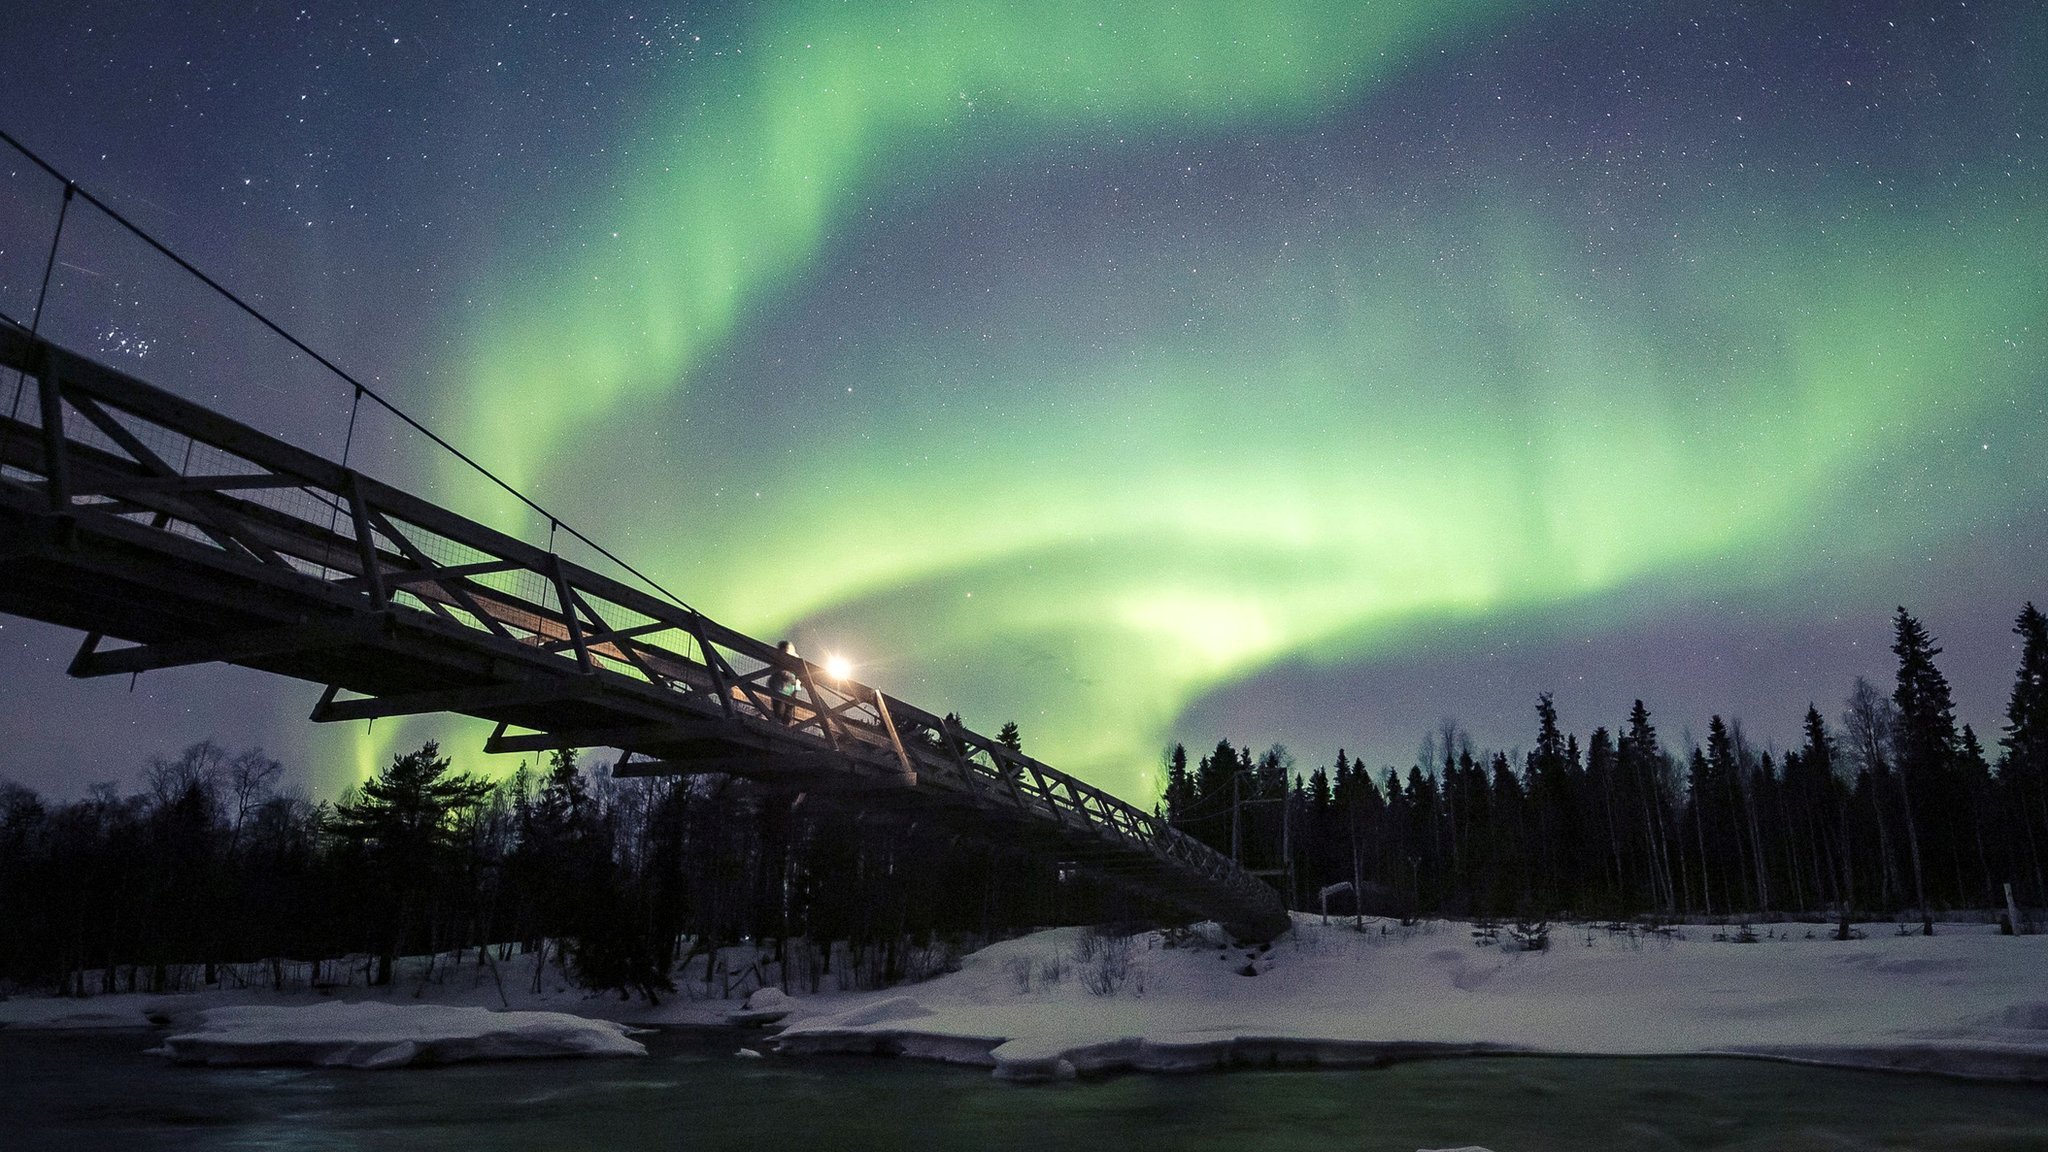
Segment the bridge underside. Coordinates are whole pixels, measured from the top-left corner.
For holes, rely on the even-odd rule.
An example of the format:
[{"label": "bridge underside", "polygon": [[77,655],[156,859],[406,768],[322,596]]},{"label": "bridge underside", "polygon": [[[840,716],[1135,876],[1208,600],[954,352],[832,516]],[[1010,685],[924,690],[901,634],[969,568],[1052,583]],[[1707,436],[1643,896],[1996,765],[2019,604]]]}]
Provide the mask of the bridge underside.
[{"label": "bridge underside", "polygon": [[441,711],[494,721],[491,752],[603,746],[627,751],[620,775],[723,772],[1058,857],[1198,918],[1217,918],[1243,938],[1270,939],[1288,924],[1273,888],[1150,814],[935,714],[845,680],[682,608],[482,526],[37,339],[0,324],[0,364],[27,372],[33,406],[0,424],[0,611],[87,632],[71,674],[110,675],[221,661],[327,686],[312,718],[334,722]]}]

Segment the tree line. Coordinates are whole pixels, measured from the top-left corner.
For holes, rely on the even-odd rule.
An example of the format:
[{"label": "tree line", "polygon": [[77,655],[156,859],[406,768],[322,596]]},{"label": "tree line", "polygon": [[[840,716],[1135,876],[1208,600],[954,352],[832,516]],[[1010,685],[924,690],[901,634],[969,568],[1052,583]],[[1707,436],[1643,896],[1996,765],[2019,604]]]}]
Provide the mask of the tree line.
[{"label": "tree line", "polygon": [[352,957],[370,984],[389,983],[399,955],[483,956],[484,946],[541,955],[534,977],[551,964],[587,987],[661,995],[700,958],[707,984],[720,945],[753,943],[782,977],[886,985],[913,969],[922,948],[964,948],[1023,926],[1101,916],[1101,890],[1060,875],[1056,862],[938,832],[906,828],[725,776],[614,780],[605,766],[586,772],[571,751],[495,783],[456,769],[434,742],[396,757],[381,773],[330,805],[279,792],[283,766],[256,750],[232,755],[208,740],[149,763],[142,791],[127,796],[104,784],[77,802],[53,804],[22,786],[0,782],[0,953],[0,985],[76,994],[164,990],[194,965],[211,984],[217,964]]},{"label": "tree line", "polygon": [[1181,744],[1167,753],[1161,809],[1173,824],[1272,877],[1298,906],[1315,907],[1322,890],[1345,884],[1365,905],[1387,912],[1496,916],[1606,915],[1879,917],[1912,912],[1927,932],[1940,910],[2003,908],[2008,882],[2019,904],[2048,907],[2048,619],[2029,602],[2015,621],[2023,652],[1993,761],[1972,727],[1958,724],[1932,636],[1902,607],[1892,621],[1897,670],[1890,693],[1858,677],[1834,724],[1810,705],[1797,744],[1781,751],[1759,744],[1737,723],[1713,716],[1703,746],[1672,747],[1640,699],[1616,728],[1597,727],[1584,740],[1564,731],[1550,694],[1537,697],[1533,747],[1523,755],[1480,751],[1454,722],[1443,722],[1404,775],[1390,766],[1377,775],[1339,749],[1333,763],[1302,774],[1281,745],[1259,755],[1224,740],[1192,763]]},{"label": "tree line", "polygon": [[[724,776],[618,779],[564,751],[494,782],[460,770],[430,741],[330,804],[281,792],[284,766],[254,749],[234,755],[207,740],[149,764],[136,794],[103,785],[66,804],[0,781],[0,986],[77,993],[166,989],[180,971],[280,958],[360,964],[370,983],[389,982],[399,955],[484,956],[485,946],[531,953],[588,986],[661,995],[700,958],[708,985],[720,946],[748,942],[778,962],[782,978],[885,984],[914,971],[935,940],[963,947],[1031,926],[1128,918],[1157,910],[1043,857]],[[1957,725],[1932,638],[1903,608],[1893,622],[1898,669],[1890,694],[1858,679],[1835,724],[1810,707],[1798,746],[1777,752],[1716,716],[1701,747],[1671,748],[1640,701],[1614,732],[1566,733],[1549,694],[1538,697],[1533,751],[1482,753],[1454,723],[1441,724],[1405,775],[1348,758],[1302,774],[1281,745],[1258,755],[1225,741],[1194,761],[1177,745],[1169,757],[1162,813],[1176,826],[1268,875],[1296,907],[1316,907],[1319,890],[1343,883],[1384,912],[1480,915],[1888,915],[1996,906],[2008,881],[2030,907],[2048,906],[2048,621],[2029,603],[2017,621],[2023,654],[1994,763],[1971,728]],[[1000,739],[1022,748],[1014,723]]]}]

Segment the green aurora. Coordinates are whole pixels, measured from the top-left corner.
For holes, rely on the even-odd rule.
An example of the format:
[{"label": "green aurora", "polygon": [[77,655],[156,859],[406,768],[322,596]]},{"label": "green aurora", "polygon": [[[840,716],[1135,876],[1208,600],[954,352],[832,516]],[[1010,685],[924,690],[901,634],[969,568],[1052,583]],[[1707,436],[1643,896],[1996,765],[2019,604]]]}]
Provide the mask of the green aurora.
[{"label": "green aurora", "polygon": [[[1320,134],[1388,120],[1500,51],[1503,38],[1562,17],[1515,3],[1129,7],[1103,23],[1085,5],[778,6],[744,29],[745,52],[700,61],[648,115],[574,230],[502,251],[463,318],[459,439],[551,499],[572,478],[639,497],[584,496],[577,520],[721,621],[819,653],[845,650],[879,686],[987,729],[1018,718],[1036,755],[1135,797],[1150,796],[1160,747],[1198,700],[1284,662],[1326,667],[1399,653],[1413,624],[1585,604],[1658,580],[1772,604],[1819,580],[1878,585],[1900,557],[2042,503],[2044,356],[2037,335],[2048,308],[2040,177],[1983,159],[1928,178],[1883,170],[1895,157],[1821,174],[1669,148],[1615,176],[1631,204],[1601,220],[1519,184],[1497,144],[1425,177],[1411,156],[1378,185],[1234,199],[1238,177],[1201,170],[1169,190],[1174,154],[1244,157],[1247,139],[1298,158]],[[1140,203],[1089,222],[1029,200],[1075,196],[1042,173],[1120,147],[1122,156],[1071,178],[1098,203]],[[1789,119],[1752,130],[1790,158],[1806,146]],[[360,763],[380,762],[404,734],[363,736]],[[2043,59],[2038,18],[2017,57]],[[981,210],[1022,190],[1015,215]]]}]

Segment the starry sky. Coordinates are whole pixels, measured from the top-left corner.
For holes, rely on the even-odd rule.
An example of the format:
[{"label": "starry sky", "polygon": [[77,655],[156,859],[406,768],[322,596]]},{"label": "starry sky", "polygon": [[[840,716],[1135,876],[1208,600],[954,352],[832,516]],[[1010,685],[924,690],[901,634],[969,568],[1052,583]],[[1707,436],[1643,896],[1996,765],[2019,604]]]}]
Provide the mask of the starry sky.
[{"label": "starry sky", "polygon": [[[1121,3],[772,3],[708,6],[445,4],[249,5],[16,0],[7,32],[36,64],[0,71],[0,125],[708,615],[815,656],[845,654],[868,682],[989,731],[1013,718],[1042,759],[1147,800],[1165,743],[1288,743],[1305,767],[1349,750],[1401,765],[1444,716],[1492,748],[1528,743],[1537,692],[1552,691],[1569,729],[1616,725],[1639,696],[1670,739],[1731,715],[1760,742],[1792,740],[1809,700],[1832,717],[1856,674],[1888,683],[1890,609],[1906,603],[1939,638],[1961,718],[1994,735],[2018,654],[2008,628],[2022,601],[2048,599],[2048,10],[2036,3]],[[266,746],[324,794],[432,734],[482,768],[480,728],[445,718],[328,730],[303,720],[318,689],[222,667],[148,674],[135,685],[64,680],[75,635],[10,618],[0,634],[0,775],[68,795],[199,737]],[[87,216],[68,225],[43,330],[120,366],[332,456],[341,454],[349,394]],[[533,540],[548,526],[375,413],[358,429],[350,462]],[[57,209],[56,185],[0,156],[0,310],[28,315]]]}]

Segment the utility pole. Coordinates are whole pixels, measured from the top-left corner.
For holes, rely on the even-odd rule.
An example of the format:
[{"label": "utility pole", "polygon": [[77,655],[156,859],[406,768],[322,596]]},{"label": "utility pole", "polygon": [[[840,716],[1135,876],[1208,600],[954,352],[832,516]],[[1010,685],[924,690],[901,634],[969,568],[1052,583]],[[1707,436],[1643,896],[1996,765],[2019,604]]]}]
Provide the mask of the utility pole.
[{"label": "utility pole", "polygon": [[1282,824],[1282,857],[1287,876],[1287,906],[1291,908],[1297,904],[1299,895],[1295,861],[1291,848],[1291,812],[1293,808],[1290,791],[1283,791],[1281,812]]},{"label": "utility pole", "polygon": [[1241,772],[1234,772],[1231,778],[1232,790],[1232,859],[1234,863],[1242,865],[1241,846],[1241,807],[1240,796]]}]

